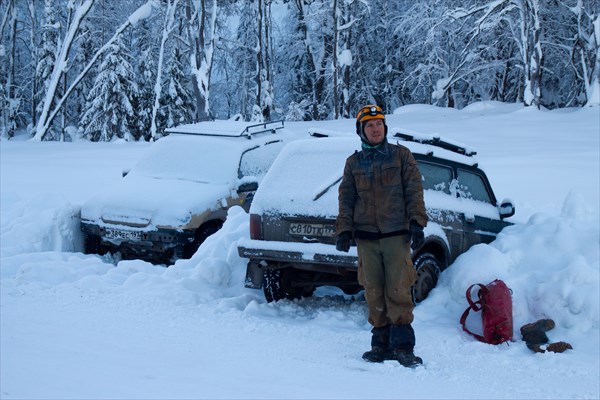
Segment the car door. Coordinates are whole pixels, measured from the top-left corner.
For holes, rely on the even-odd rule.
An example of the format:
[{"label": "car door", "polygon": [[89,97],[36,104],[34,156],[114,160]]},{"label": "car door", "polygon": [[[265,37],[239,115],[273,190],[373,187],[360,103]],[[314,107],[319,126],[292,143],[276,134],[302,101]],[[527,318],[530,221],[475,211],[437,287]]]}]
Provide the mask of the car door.
[{"label": "car door", "polygon": [[417,163],[422,176],[422,181],[425,197],[425,205],[430,223],[434,223],[439,225],[445,233],[449,248],[451,261],[463,251],[463,222],[464,218],[463,214],[455,209],[451,205],[456,202],[456,195],[452,190],[452,183],[455,182],[454,171],[452,167],[434,159],[427,159],[418,157]]},{"label": "car door", "polygon": [[458,167],[457,171],[456,192],[465,204],[465,209],[470,210],[463,213],[464,224],[463,245],[464,251],[476,244],[481,243],[489,243],[495,239],[497,234],[507,223],[501,221],[493,193],[484,175],[478,171],[465,169]]}]

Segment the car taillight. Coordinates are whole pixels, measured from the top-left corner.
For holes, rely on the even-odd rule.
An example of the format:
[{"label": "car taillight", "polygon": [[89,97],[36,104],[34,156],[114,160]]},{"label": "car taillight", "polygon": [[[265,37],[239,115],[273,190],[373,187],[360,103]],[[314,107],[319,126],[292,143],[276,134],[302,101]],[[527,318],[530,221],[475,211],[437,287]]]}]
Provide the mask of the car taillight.
[{"label": "car taillight", "polygon": [[261,216],[257,214],[250,214],[250,238],[253,239],[257,240],[261,240],[263,239],[262,230],[262,223]]}]

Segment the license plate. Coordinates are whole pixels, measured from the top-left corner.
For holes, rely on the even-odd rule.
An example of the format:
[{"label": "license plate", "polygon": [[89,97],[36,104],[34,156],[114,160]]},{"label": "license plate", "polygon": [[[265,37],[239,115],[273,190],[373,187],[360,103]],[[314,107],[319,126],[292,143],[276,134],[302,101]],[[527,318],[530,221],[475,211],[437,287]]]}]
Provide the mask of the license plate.
[{"label": "license plate", "polygon": [[109,228],[105,228],[105,236],[112,239],[121,239],[130,240],[134,241],[141,240],[141,231],[129,231]]},{"label": "license plate", "polygon": [[298,223],[291,223],[289,229],[289,234],[294,235],[321,236],[319,237],[331,237],[335,236],[335,226],[328,224],[320,224]]}]

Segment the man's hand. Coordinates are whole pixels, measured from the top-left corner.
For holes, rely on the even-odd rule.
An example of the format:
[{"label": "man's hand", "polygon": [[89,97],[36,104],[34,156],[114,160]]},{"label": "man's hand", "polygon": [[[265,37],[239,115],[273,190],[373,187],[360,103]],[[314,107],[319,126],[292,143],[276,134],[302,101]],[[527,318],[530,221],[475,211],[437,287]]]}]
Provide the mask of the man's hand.
[{"label": "man's hand", "polygon": [[411,220],[410,225],[410,229],[412,240],[411,244],[411,248],[414,250],[420,247],[424,244],[424,236],[423,227],[422,227],[416,222]]},{"label": "man's hand", "polygon": [[351,232],[347,231],[343,231],[337,238],[336,245],[336,250],[344,252],[348,252],[350,248],[350,243],[352,236]]}]

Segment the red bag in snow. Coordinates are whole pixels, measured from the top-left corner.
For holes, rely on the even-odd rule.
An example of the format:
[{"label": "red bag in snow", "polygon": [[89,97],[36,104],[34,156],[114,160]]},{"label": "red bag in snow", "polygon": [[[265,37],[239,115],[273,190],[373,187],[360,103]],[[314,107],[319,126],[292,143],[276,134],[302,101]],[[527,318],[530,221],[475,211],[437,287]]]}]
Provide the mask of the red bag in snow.
[{"label": "red bag in snow", "polygon": [[[513,327],[512,306],[511,291],[502,280],[497,279],[487,285],[479,284],[471,285],[466,292],[466,297],[470,306],[464,312],[460,320],[464,331],[472,335],[480,341],[491,344],[498,344],[512,340],[513,334]],[[468,330],[465,324],[468,314],[471,309],[475,311],[481,311],[483,332],[483,336],[474,333]],[[479,286],[478,296],[478,300],[474,302],[471,296],[471,291],[474,286]]]}]

